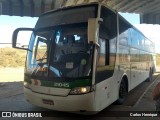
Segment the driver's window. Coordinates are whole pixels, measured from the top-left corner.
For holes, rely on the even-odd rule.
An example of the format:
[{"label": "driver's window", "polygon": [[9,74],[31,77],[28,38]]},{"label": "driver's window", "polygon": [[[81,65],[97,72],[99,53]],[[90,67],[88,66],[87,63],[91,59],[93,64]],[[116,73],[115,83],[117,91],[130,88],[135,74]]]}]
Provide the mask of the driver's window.
[{"label": "driver's window", "polygon": [[47,61],[47,42],[46,38],[40,37],[41,36],[36,36],[36,40],[34,41],[37,41],[35,47],[34,45],[35,51],[34,49],[35,53],[32,55],[35,56],[31,58],[34,58],[34,63],[38,64],[39,63],[46,63]]},{"label": "driver's window", "polygon": [[36,47],[37,49],[35,56],[36,58],[37,63],[46,63],[47,61],[47,46],[46,41],[48,41],[44,38],[40,37],[38,37],[38,42],[36,43],[38,43]]}]

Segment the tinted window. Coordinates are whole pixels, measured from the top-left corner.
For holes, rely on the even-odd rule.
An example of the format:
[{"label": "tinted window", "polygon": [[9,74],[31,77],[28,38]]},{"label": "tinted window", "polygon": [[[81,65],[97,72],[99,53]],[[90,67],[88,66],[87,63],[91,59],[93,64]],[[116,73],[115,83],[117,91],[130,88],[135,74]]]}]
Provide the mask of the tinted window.
[{"label": "tinted window", "polygon": [[132,27],[126,22],[125,22],[123,18],[119,17],[119,44],[124,45],[130,45],[131,43],[129,36],[130,35],[129,31],[129,27],[130,28]]},{"label": "tinted window", "polygon": [[106,43],[105,39],[100,39],[102,38],[99,39],[100,47],[98,53],[99,54],[98,59],[98,66],[105,66],[106,64]]},{"label": "tinted window", "polygon": [[41,16],[36,25],[36,29],[46,27],[56,26],[60,25],[77,23],[88,22],[88,18],[95,18],[97,13],[97,6],[95,5],[91,5],[93,6],[88,6],[73,8],[58,10],[54,12],[49,13]]},{"label": "tinted window", "polygon": [[132,48],[130,49],[131,57],[130,61],[133,62],[139,62],[139,50],[137,49]]},{"label": "tinted window", "polygon": [[136,30],[132,29],[131,30],[131,43],[132,47],[140,48],[139,47],[139,41],[138,34],[139,34]]}]

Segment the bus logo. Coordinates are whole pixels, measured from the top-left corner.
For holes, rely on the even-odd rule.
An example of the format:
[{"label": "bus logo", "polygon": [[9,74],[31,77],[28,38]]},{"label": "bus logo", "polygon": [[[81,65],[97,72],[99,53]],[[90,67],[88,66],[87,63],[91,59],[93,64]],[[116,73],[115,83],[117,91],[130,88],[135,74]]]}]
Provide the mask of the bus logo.
[{"label": "bus logo", "polygon": [[11,112],[2,112],[2,117],[11,117]]},{"label": "bus logo", "polygon": [[32,84],[32,85],[41,86],[41,81],[40,80],[32,79],[31,78]]}]

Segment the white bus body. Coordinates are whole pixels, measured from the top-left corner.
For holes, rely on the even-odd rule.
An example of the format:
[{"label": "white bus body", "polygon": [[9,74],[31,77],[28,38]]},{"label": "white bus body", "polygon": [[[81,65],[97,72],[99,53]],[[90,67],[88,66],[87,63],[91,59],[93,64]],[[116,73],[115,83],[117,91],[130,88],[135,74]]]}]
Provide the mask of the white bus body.
[{"label": "white bus body", "polygon": [[61,8],[41,15],[34,29],[22,28],[15,30],[13,37],[13,47],[16,48],[16,39],[18,32],[28,30],[33,31],[29,45],[25,68],[24,89],[25,98],[31,103],[41,107],[59,111],[78,112],[88,112],[86,111],[99,112],[114,102],[123,103],[127,93],[141,83],[147,79],[151,81],[153,71],[155,67],[153,59],[154,51],[154,44],[149,40],[139,31],[131,25],[116,12],[103,5],[95,3],[90,4]]}]

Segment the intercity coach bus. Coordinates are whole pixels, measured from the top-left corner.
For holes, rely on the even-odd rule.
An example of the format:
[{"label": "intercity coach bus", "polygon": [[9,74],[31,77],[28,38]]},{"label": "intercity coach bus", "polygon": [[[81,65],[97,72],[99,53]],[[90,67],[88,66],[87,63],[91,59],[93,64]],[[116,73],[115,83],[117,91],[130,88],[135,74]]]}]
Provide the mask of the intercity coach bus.
[{"label": "intercity coach bus", "polygon": [[[111,104],[116,101],[121,104],[123,103],[126,97],[127,93],[145,80],[152,80],[152,75],[155,68],[154,60],[155,52],[154,44],[148,39],[138,30],[134,27],[116,12],[105,5],[97,3],[91,3],[89,4],[77,5],[60,8],[43,14],[40,16],[34,28],[19,28],[14,31],[12,39],[12,44],[13,48],[27,50],[24,79],[24,90],[25,98],[31,103],[38,106],[58,111],[75,112],[85,112],[90,111],[99,112]],[[32,32],[28,48],[23,48],[16,45],[19,33],[28,31]],[[20,41],[23,41],[22,37]]]}]

